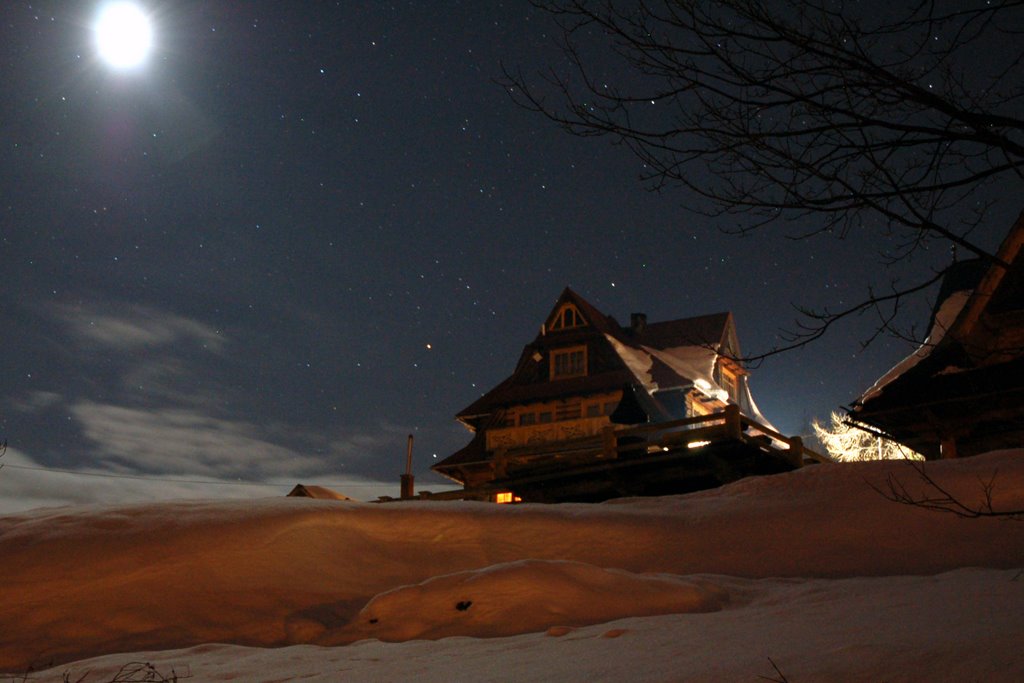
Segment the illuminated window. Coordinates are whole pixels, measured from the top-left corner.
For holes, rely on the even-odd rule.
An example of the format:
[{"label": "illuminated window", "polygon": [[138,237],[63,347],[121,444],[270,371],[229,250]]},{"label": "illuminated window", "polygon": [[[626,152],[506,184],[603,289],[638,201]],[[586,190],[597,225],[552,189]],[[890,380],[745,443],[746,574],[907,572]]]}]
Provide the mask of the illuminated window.
[{"label": "illuminated window", "polygon": [[550,330],[562,330],[585,326],[586,322],[576,307],[570,304],[566,304],[557,312],[550,326]]},{"label": "illuminated window", "polygon": [[739,400],[739,377],[742,371],[726,359],[720,359],[715,369],[714,378],[721,388],[724,389],[729,396],[734,402]]},{"label": "illuminated window", "polygon": [[709,415],[713,413],[713,408],[705,404],[705,400],[709,400],[699,392],[691,392],[687,398],[688,417],[695,417]]},{"label": "illuminated window", "polygon": [[737,378],[727,371],[723,371],[722,376],[721,386],[728,394],[733,401],[738,400]]},{"label": "illuminated window", "polygon": [[498,492],[495,497],[495,502],[499,504],[507,504],[514,503],[522,501],[521,497],[515,495],[511,492]]},{"label": "illuminated window", "polygon": [[586,346],[580,346],[561,350],[553,351],[551,355],[551,376],[555,379],[582,376],[586,375]]}]

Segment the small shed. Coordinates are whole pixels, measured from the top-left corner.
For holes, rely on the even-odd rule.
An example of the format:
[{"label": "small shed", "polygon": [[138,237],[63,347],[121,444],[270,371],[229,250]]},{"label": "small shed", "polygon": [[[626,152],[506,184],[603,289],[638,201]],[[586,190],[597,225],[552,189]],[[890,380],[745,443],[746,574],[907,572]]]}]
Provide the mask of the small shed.
[{"label": "small shed", "polygon": [[287,495],[287,497],[304,497],[325,500],[355,501],[355,500],[330,488],[322,486],[297,484]]}]

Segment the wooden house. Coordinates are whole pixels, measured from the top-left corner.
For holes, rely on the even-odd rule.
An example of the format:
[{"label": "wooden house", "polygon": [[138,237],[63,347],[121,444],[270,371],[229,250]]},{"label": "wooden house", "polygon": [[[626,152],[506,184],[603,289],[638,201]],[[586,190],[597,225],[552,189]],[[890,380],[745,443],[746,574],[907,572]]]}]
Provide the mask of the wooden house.
[{"label": "wooden house", "polygon": [[758,411],[750,395],[747,372],[736,360],[739,350],[732,314],[722,313],[662,322],[649,322],[644,314],[632,314],[628,328],[601,312],[574,291],[566,287],[541,326],[539,334],[525,346],[511,375],[457,414],[457,419],[475,434],[469,444],[431,469],[463,485],[464,490],[452,496],[498,501],[592,501],[627,495],[658,495],[707,488],[748,474],[781,471],[801,465],[806,454],[800,442],[776,433]]},{"label": "wooden house", "polygon": [[850,417],[931,458],[968,456],[996,449],[1024,447],[1024,218],[1022,214],[996,253],[996,261],[976,260],[958,263],[946,272],[932,317],[929,336],[918,350],[891,370],[853,404]]}]

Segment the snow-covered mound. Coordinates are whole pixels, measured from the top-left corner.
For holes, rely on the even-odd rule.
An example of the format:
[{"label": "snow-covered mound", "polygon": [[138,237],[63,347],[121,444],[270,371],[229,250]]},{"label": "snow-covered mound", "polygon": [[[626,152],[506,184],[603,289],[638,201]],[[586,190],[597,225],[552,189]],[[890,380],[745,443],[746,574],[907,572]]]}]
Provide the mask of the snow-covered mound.
[{"label": "snow-covered mound", "polygon": [[[243,503],[192,502],[51,509],[0,517],[0,671],[16,673],[108,654],[100,660],[60,666],[31,680],[61,680],[64,670],[93,671],[87,681],[109,680],[124,662],[143,659],[192,675],[191,680],[476,680],[618,678],[670,680],[732,680],[774,675],[767,659],[781,663],[792,680],[1019,680],[1024,674],[1024,522],[959,517],[891,503],[878,495],[889,474],[921,493],[925,485],[910,464],[900,462],[818,466],[686,496],[622,501],[599,505],[518,506],[419,502],[378,505],[284,497]],[[1018,451],[927,465],[927,472],[945,490],[971,504],[979,504],[991,479],[995,509],[1024,509],[1024,453]]]},{"label": "snow-covered mound", "polygon": [[622,617],[680,613],[717,611],[728,600],[728,593],[710,582],[667,576],[643,576],[620,570],[603,569],[579,562],[539,560],[523,560],[433,578],[414,586],[402,586],[374,597],[347,627],[323,634],[316,639],[319,644],[334,645],[369,638],[395,642],[417,639],[435,639],[459,635],[493,637],[543,631],[554,624],[573,626],[608,622]]}]

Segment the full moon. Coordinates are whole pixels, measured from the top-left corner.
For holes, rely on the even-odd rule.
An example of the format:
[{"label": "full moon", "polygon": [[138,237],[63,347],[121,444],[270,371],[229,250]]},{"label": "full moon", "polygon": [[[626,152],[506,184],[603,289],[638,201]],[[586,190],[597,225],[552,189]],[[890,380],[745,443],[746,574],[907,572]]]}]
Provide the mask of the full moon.
[{"label": "full moon", "polygon": [[152,44],[152,27],[149,19],[137,4],[130,2],[109,2],[100,9],[94,27],[96,45],[100,58],[114,68],[129,69],[141,65],[149,54]]}]

